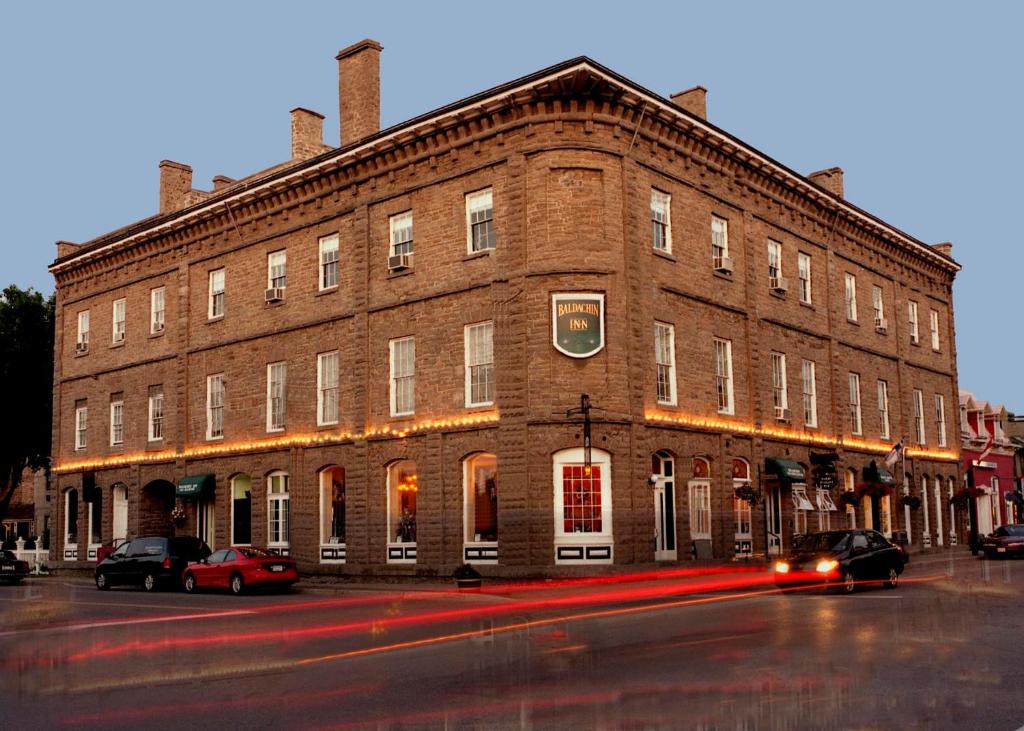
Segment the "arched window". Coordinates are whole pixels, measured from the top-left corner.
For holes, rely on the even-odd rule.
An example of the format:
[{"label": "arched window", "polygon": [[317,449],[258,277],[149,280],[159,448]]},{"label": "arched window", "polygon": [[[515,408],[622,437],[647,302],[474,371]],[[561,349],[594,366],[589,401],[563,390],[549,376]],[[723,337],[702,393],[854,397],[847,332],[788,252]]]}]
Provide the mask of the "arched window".
[{"label": "arched window", "polygon": [[388,469],[388,542],[415,544],[417,539],[417,509],[418,477],[416,463],[411,460],[401,460],[390,465]]},{"label": "arched window", "polygon": [[940,546],[944,545],[943,530],[942,489],[940,476],[936,475],[934,479],[934,484],[933,488],[935,505],[935,518],[936,540],[936,545]]},{"label": "arched window", "polygon": [[289,512],[290,505],[289,482],[289,474],[283,471],[273,471],[267,477],[268,524],[267,541],[268,549],[287,554],[289,547]]},{"label": "arched window", "polygon": [[232,510],[232,534],[231,541],[232,545],[249,545],[252,541],[251,522],[252,500],[252,484],[251,477],[246,474],[237,474],[231,480]]},{"label": "arched window", "polygon": [[128,487],[123,483],[114,483],[111,489],[112,499],[112,541],[115,548],[127,540],[128,528]]},{"label": "arched window", "polygon": [[102,489],[96,488],[88,495],[91,499],[88,505],[89,549],[90,559],[96,558],[96,548],[102,544],[102,517],[103,513],[102,508],[103,503],[102,498]]},{"label": "arched window", "polygon": [[751,488],[750,465],[745,459],[735,457],[732,461],[733,497],[735,524],[735,555],[740,556],[750,556],[753,550],[752,529],[752,504],[750,500],[740,497],[742,491]]},{"label": "arched window", "polygon": [[928,476],[922,475],[920,479],[920,495],[922,503],[923,520],[922,543],[924,547],[930,547],[931,543],[930,514],[928,488]]},{"label": "arched window", "polygon": [[690,515],[690,525],[691,539],[696,540],[711,539],[711,468],[710,461],[703,457],[694,457],[692,463],[692,473],[693,477],[688,483]]},{"label": "arched window", "polygon": [[64,494],[64,512],[65,516],[64,525],[64,560],[77,560],[78,526],[78,491],[74,488],[68,488]]},{"label": "arched window", "polygon": [[692,476],[696,479],[710,479],[711,473],[710,461],[706,458],[702,457],[694,457],[692,465]]},{"label": "arched window", "polygon": [[320,556],[322,562],[341,561],[345,558],[344,550],[346,542],[346,483],[344,467],[332,466],[319,471],[320,509]]},{"label": "arched window", "polygon": [[488,453],[480,453],[471,456],[464,460],[464,501],[465,529],[464,542],[469,543],[496,543],[498,539],[498,529],[497,460],[495,455]]}]

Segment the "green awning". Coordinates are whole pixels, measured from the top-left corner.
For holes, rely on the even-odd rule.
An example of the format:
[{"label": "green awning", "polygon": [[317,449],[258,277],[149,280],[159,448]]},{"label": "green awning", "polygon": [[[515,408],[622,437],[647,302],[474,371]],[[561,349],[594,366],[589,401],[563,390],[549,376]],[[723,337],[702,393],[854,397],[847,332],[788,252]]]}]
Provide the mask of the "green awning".
[{"label": "green awning", "polygon": [[775,475],[779,479],[788,482],[806,482],[805,470],[800,464],[788,459],[769,457],[765,459],[765,470],[768,475]]},{"label": "green awning", "polygon": [[866,482],[874,483],[892,486],[896,485],[895,477],[886,469],[873,462],[863,469],[863,475]]},{"label": "green awning", "polygon": [[177,497],[209,497],[214,494],[215,486],[215,476],[212,474],[203,474],[199,475],[187,476],[178,481],[175,493]]}]

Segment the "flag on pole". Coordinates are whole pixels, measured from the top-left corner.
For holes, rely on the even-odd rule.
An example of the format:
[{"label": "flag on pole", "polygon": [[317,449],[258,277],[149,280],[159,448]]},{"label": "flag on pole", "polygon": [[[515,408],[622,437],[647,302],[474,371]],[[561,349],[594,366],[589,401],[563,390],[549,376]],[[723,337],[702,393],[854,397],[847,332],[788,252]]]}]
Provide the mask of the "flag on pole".
[{"label": "flag on pole", "polygon": [[901,441],[894,445],[884,460],[887,467],[891,467],[899,460],[904,448]]}]

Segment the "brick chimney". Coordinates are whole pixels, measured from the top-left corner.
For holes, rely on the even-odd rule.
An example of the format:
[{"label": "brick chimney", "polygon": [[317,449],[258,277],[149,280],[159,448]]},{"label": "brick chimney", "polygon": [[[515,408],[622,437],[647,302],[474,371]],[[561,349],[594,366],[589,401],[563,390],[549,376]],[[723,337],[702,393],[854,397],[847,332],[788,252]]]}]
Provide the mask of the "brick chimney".
[{"label": "brick chimney", "polygon": [[324,116],[314,111],[299,107],[291,110],[291,157],[293,161],[311,158],[324,150],[323,135],[323,124]]},{"label": "brick chimney", "polygon": [[834,167],[810,173],[807,177],[816,184],[841,198],[844,197],[844,174],[842,169],[838,167]]},{"label": "brick chimney", "polygon": [[192,186],[192,177],[193,171],[190,166],[169,160],[164,160],[159,163],[160,173],[159,212],[164,213],[182,209],[187,205]]},{"label": "brick chimney", "polygon": [[214,192],[220,190],[236,182],[235,179],[229,177],[221,174],[212,177],[213,188]]},{"label": "brick chimney", "polygon": [[375,40],[365,39],[340,51],[337,55],[339,78],[340,146],[345,146],[373,134],[380,130],[380,74],[379,69],[381,44]]},{"label": "brick chimney", "polygon": [[701,86],[696,86],[672,95],[671,100],[677,105],[694,115],[702,119],[707,119],[707,106],[706,101],[707,89]]},{"label": "brick chimney", "polygon": [[933,246],[931,247],[940,253],[950,257],[952,257],[952,253],[953,245],[951,242],[944,242],[931,245]]}]

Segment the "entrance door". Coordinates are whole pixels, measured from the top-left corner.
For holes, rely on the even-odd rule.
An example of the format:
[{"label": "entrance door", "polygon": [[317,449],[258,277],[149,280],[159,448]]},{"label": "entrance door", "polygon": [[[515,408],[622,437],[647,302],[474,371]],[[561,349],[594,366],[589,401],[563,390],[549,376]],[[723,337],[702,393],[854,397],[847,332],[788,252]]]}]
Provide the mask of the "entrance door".
[{"label": "entrance door", "polygon": [[782,534],[782,510],[781,491],[779,487],[767,488],[766,505],[766,523],[768,555],[780,555],[783,547]]},{"label": "entrance door", "polygon": [[118,484],[113,487],[112,494],[112,537],[114,547],[118,546],[126,540],[128,527],[128,507],[127,486],[123,484]]},{"label": "entrance door", "polygon": [[653,462],[655,482],[654,489],[655,511],[655,561],[673,561],[677,559],[675,516],[674,504],[675,500],[674,487],[674,459],[664,451],[654,455]]},{"label": "entrance door", "polygon": [[206,498],[199,501],[197,512],[197,536],[212,549],[214,546],[215,524],[215,502],[213,498]]},{"label": "entrance door", "polygon": [[993,532],[992,507],[992,496],[987,494],[977,497],[978,532],[979,536],[986,536]]}]

